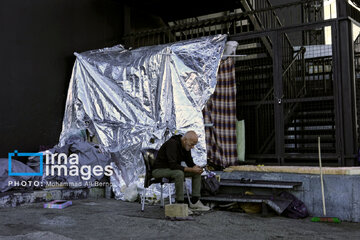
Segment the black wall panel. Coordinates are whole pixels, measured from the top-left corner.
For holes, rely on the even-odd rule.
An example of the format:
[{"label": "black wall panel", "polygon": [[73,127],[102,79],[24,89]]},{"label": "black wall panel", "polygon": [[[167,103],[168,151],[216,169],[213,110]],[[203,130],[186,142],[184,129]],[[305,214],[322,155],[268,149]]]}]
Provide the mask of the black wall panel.
[{"label": "black wall panel", "polygon": [[20,152],[35,152],[39,150],[40,146],[51,147],[57,144],[61,129],[67,90],[75,58],[72,53],[112,46],[120,43],[122,32],[123,10],[120,2],[107,0],[9,0],[0,0],[0,7],[0,142],[0,157],[7,157],[7,153],[16,149]]}]

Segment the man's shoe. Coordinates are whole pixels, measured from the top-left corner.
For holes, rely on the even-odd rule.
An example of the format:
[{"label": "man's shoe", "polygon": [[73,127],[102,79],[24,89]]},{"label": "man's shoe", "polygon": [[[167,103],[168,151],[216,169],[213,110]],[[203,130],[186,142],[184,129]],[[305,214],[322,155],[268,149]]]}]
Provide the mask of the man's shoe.
[{"label": "man's shoe", "polygon": [[190,210],[190,208],[188,208],[188,216],[193,215],[193,211]]},{"label": "man's shoe", "polygon": [[190,201],[189,208],[190,206],[191,210],[196,211],[208,211],[211,209],[207,206],[203,205],[203,203],[199,200],[194,204],[193,205]]}]

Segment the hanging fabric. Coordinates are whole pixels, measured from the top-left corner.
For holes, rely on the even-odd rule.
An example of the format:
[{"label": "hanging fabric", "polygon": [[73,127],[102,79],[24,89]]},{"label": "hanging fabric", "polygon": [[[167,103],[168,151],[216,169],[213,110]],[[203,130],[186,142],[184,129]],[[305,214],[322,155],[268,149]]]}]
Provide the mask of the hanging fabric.
[{"label": "hanging fabric", "polygon": [[229,166],[238,165],[237,153],[236,118],[236,85],[234,59],[232,58],[228,58],[221,61],[220,64],[217,77],[217,83],[215,91],[205,106],[203,111],[205,124],[206,140],[208,164],[215,167],[225,168]]}]

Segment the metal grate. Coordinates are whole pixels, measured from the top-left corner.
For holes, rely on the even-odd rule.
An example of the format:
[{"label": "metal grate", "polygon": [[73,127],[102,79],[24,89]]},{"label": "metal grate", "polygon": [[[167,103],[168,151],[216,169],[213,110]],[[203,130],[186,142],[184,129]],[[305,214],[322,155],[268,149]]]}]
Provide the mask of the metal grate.
[{"label": "metal grate", "polygon": [[[288,72],[283,76],[284,108],[284,148],[285,158],[284,163],[289,162],[293,164],[297,162],[304,162],[303,157],[307,156],[306,160],[307,165],[318,165],[318,137],[321,137],[321,150],[324,155],[329,157],[324,159],[324,163],[329,164],[338,164],[338,160],[336,156],[335,117],[333,90],[332,51],[332,45],[328,44],[324,44],[324,37],[320,42],[316,42],[312,45],[306,45],[294,47],[296,54],[292,65]],[[321,32],[325,35],[324,26]],[[303,156],[297,157],[301,154]]]}]

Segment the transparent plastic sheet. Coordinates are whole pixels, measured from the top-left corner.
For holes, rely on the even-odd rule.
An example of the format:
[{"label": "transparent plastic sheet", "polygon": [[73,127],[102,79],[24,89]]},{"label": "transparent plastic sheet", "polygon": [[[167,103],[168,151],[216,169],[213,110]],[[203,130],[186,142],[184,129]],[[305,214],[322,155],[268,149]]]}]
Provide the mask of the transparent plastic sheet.
[{"label": "transparent plastic sheet", "polygon": [[206,165],[206,149],[202,110],[210,96],[215,91],[217,70],[225,47],[226,35],[216,35],[167,44],[144,47],[126,51],[122,45],[80,53],[75,53],[76,58],[69,86],[68,93],[59,145],[63,146],[70,132],[76,129],[87,129],[91,133],[95,135],[101,145],[112,154],[113,165],[116,173],[111,179],[116,198],[124,200],[121,189],[125,185],[136,182],[139,189],[143,186],[139,177],[144,174],[145,169],[140,150],[144,148],[152,148],[159,149],[162,144],[174,134],[182,134],[189,130],[194,130],[199,136],[199,142],[192,152],[195,164]]}]

